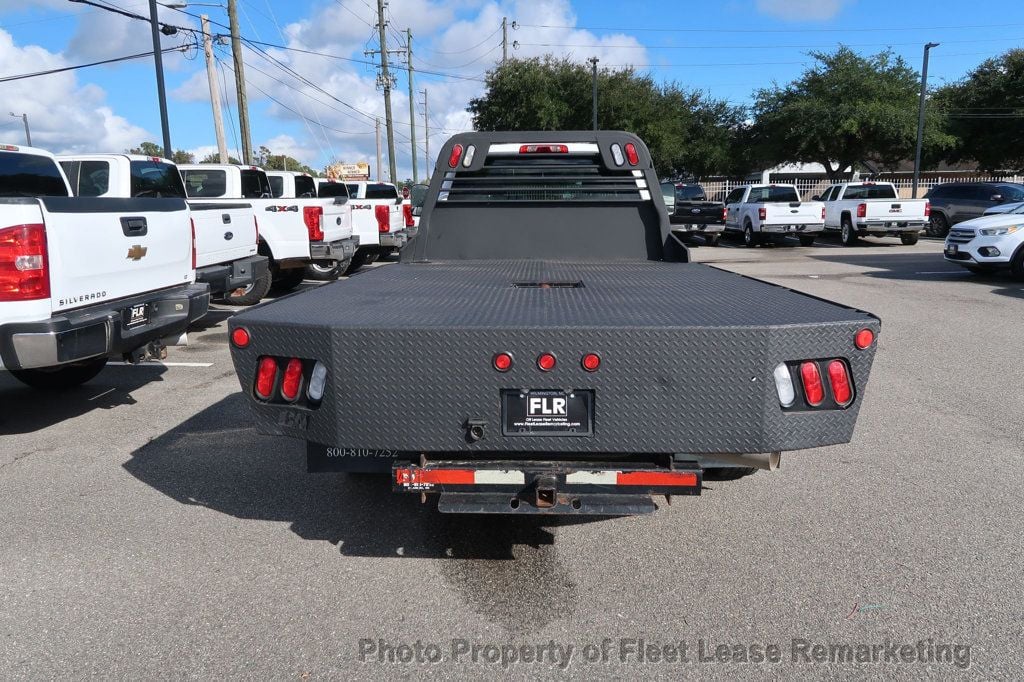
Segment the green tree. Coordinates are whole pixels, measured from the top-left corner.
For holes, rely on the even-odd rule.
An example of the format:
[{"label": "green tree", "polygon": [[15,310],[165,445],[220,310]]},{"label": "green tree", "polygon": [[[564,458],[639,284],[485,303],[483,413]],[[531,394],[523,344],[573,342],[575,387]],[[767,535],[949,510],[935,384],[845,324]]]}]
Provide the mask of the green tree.
[{"label": "green tree", "polygon": [[[125,151],[129,154],[155,157],[164,157],[164,151],[163,146],[153,142],[144,141],[137,147]],[[194,163],[194,155],[183,150],[178,150],[173,152],[171,159],[175,164]]]},{"label": "green tree", "polygon": [[261,145],[254,158],[255,164],[267,170],[284,170],[308,173],[312,175],[316,175],[315,171],[292,157],[285,155],[274,155],[270,149]]},{"label": "green tree", "polygon": [[1024,170],[1024,49],[1017,48],[983,62],[962,80],[939,89],[932,100],[936,109],[946,115],[948,132],[957,138],[957,143],[946,156],[952,161],[974,160],[985,170]]},{"label": "green tree", "polygon": [[[787,162],[816,162],[822,164],[831,179],[836,180],[845,168],[866,160],[887,168],[913,156],[916,139],[919,86],[919,76],[902,58],[887,50],[873,56],[861,56],[843,45],[833,53],[811,52],[817,63],[805,71],[802,76],[785,86],[774,85],[757,91],[753,109],[754,123],[749,139],[754,157],[767,166]],[[954,140],[944,129],[940,114],[933,107],[929,114],[926,143],[931,149],[952,147]]]},{"label": "green tree", "polygon": [[[649,75],[628,68],[620,70],[601,69],[598,74],[598,115],[600,128],[628,130],[640,136],[650,148],[656,168],[661,175],[726,173],[730,163],[731,141],[744,119],[743,111],[696,91],[688,91],[673,83],[660,85]],[[478,130],[589,130],[592,126],[592,73],[587,66],[549,56],[511,61],[488,72],[485,93],[470,102],[468,109],[473,115]]]},{"label": "green tree", "polygon": [[195,159],[194,155],[183,150],[178,150],[173,153],[172,158],[175,164],[191,164],[195,163]]},{"label": "green tree", "polygon": [[[215,152],[202,158],[199,162],[200,163],[220,164],[220,158],[219,153]],[[228,163],[233,164],[241,164],[240,160],[229,155],[228,159]]]}]

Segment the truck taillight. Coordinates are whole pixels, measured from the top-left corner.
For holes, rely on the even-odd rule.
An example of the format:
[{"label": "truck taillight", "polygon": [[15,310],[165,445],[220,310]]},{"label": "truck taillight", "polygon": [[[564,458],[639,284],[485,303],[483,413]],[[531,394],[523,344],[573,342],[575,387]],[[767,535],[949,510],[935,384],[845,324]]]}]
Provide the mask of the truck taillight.
[{"label": "truck taillight", "polygon": [[931,210],[930,201],[925,201],[924,211],[924,215],[926,218],[930,217]]},{"label": "truck taillight", "polygon": [[759,220],[763,221],[766,220],[766,208],[761,206],[758,210]]},{"label": "truck taillight", "polygon": [[452,148],[448,161],[449,168],[456,168],[462,155],[463,151],[463,146],[460,144],[455,144]]},{"label": "truck taillight", "polygon": [[813,407],[819,406],[824,400],[824,390],[819,369],[816,362],[807,361],[802,363],[799,369],[807,403]]},{"label": "truck taillight", "polygon": [[197,254],[196,235],[194,219],[190,219],[191,231],[191,266],[192,270],[195,270],[197,266]]},{"label": "truck taillight", "polygon": [[856,214],[858,218],[862,218],[866,217],[867,209],[867,205],[864,203],[862,203],[857,206],[857,212]]},{"label": "truck taillight", "polygon": [[272,357],[264,356],[259,361],[255,386],[255,392],[258,397],[267,400],[271,398],[276,381],[278,372],[278,368],[276,360]]},{"label": "truck taillight", "polygon": [[823,206],[821,210],[821,219],[824,220],[825,220],[826,214],[826,210],[824,206]]},{"label": "truck taillight", "polygon": [[386,205],[379,205],[375,207],[375,215],[378,225],[379,233],[386,233],[390,232],[390,222],[389,207]]},{"label": "truck taillight", "polygon": [[0,229],[0,301],[20,301],[44,299],[50,297],[50,282],[48,268],[48,255],[45,228],[44,224],[26,224]]},{"label": "truck taillight", "polygon": [[852,390],[846,365],[842,360],[836,359],[829,362],[827,366],[827,371],[833,396],[837,404],[844,407],[850,403],[852,399]]},{"label": "truck taillight", "polygon": [[723,206],[722,211],[722,220],[724,223],[727,219],[728,215],[728,208]]},{"label": "truck taillight", "polygon": [[403,210],[405,222],[406,227],[410,227],[414,226],[414,219],[411,204],[407,203],[403,205]]},{"label": "truck taillight", "polygon": [[303,208],[303,216],[308,232],[310,241],[323,241],[324,235],[321,224],[324,209],[320,206],[307,206]]},{"label": "truck taillight", "polygon": [[627,159],[630,165],[638,165],[639,161],[639,157],[634,143],[626,143],[624,147]]},{"label": "truck taillight", "polygon": [[303,376],[303,371],[302,362],[296,358],[291,358],[288,362],[285,369],[281,387],[281,394],[284,399],[289,402],[293,402],[298,398]]}]

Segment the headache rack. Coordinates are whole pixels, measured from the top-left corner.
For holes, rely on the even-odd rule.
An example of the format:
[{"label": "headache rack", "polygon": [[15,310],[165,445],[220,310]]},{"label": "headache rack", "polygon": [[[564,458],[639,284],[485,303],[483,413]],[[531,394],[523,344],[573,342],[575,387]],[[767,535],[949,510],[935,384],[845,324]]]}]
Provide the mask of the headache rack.
[{"label": "headache rack", "polygon": [[438,200],[448,202],[588,202],[598,201],[631,202],[650,201],[651,195],[642,172],[626,169],[609,169],[603,165],[600,154],[595,152],[581,155],[534,153],[513,157],[504,155],[487,157],[482,168],[475,170],[450,170],[445,172]]}]

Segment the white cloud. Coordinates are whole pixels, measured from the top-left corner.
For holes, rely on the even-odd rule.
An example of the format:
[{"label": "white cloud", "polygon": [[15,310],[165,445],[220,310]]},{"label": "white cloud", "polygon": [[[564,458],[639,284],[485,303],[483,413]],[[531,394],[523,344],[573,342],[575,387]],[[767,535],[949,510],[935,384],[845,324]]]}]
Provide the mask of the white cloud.
[{"label": "white cloud", "polygon": [[788,21],[824,21],[832,19],[840,13],[845,5],[849,4],[850,0],[756,0],[757,11]]}]

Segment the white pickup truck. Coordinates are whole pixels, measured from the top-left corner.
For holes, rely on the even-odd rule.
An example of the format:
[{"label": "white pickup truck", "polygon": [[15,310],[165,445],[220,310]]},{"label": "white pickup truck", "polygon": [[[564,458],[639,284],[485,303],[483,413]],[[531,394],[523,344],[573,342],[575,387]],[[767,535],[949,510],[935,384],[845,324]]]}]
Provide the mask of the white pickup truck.
[{"label": "white pickup truck", "polygon": [[782,184],[753,184],[735,188],[725,199],[725,231],[741,232],[746,246],[753,247],[775,236],[796,235],[803,246],[811,246],[824,227],[824,205],[819,201],[802,202],[795,186]]},{"label": "white pickup truck", "polygon": [[[406,220],[401,198],[397,187],[391,183],[358,181],[344,181],[353,211],[353,230],[360,238],[360,249],[353,262],[353,269],[397,251],[409,240],[405,230]],[[337,182],[320,180],[318,189],[323,197],[325,192],[334,192]]]},{"label": "white pickup truck", "polygon": [[206,314],[209,303],[209,286],[194,283],[196,250],[186,202],[180,198],[73,198],[69,183],[53,155],[38,149],[0,144],[0,367],[26,384],[42,388],[66,388],[88,381],[102,370],[110,356],[137,362],[149,355],[162,356],[165,346],[180,342],[188,325]]},{"label": "white pickup truck", "polygon": [[307,173],[292,171],[269,171],[265,171],[271,187],[272,197],[277,198],[311,198],[317,196],[316,183],[315,179]]},{"label": "white pickup truck", "polygon": [[[196,281],[209,284],[212,297],[236,305],[252,305],[258,303],[269,291],[271,283],[267,257],[258,253],[258,224],[251,203],[225,202],[216,203],[191,202],[190,207],[197,248]],[[186,198],[186,192],[177,167],[169,159],[121,154],[57,156],[76,196],[135,198],[150,196]]]},{"label": "white pickup truck", "polygon": [[930,214],[930,203],[925,199],[900,199],[895,185],[884,182],[853,182],[831,185],[820,198],[825,204],[825,230],[838,231],[843,245],[853,245],[860,235],[881,236],[899,236],[903,244],[912,245],[917,243],[920,231],[926,227]]},{"label": "white pickup truck", "polygon": [[178,167],[185,183],[186,193],[193,203],[221,203],[225,200],[242,200],[253,205],[259,224],[259,253],[269,258],[273,285],[282,292],[294,289],[305,278],[305,267],[313,261],[326,265],[335,278],[347,268],[358,244],[352,233],[352,214],[346,199],[284,198],[274,199],[267,174],[259,167],[229,164],[183,164]]}]

